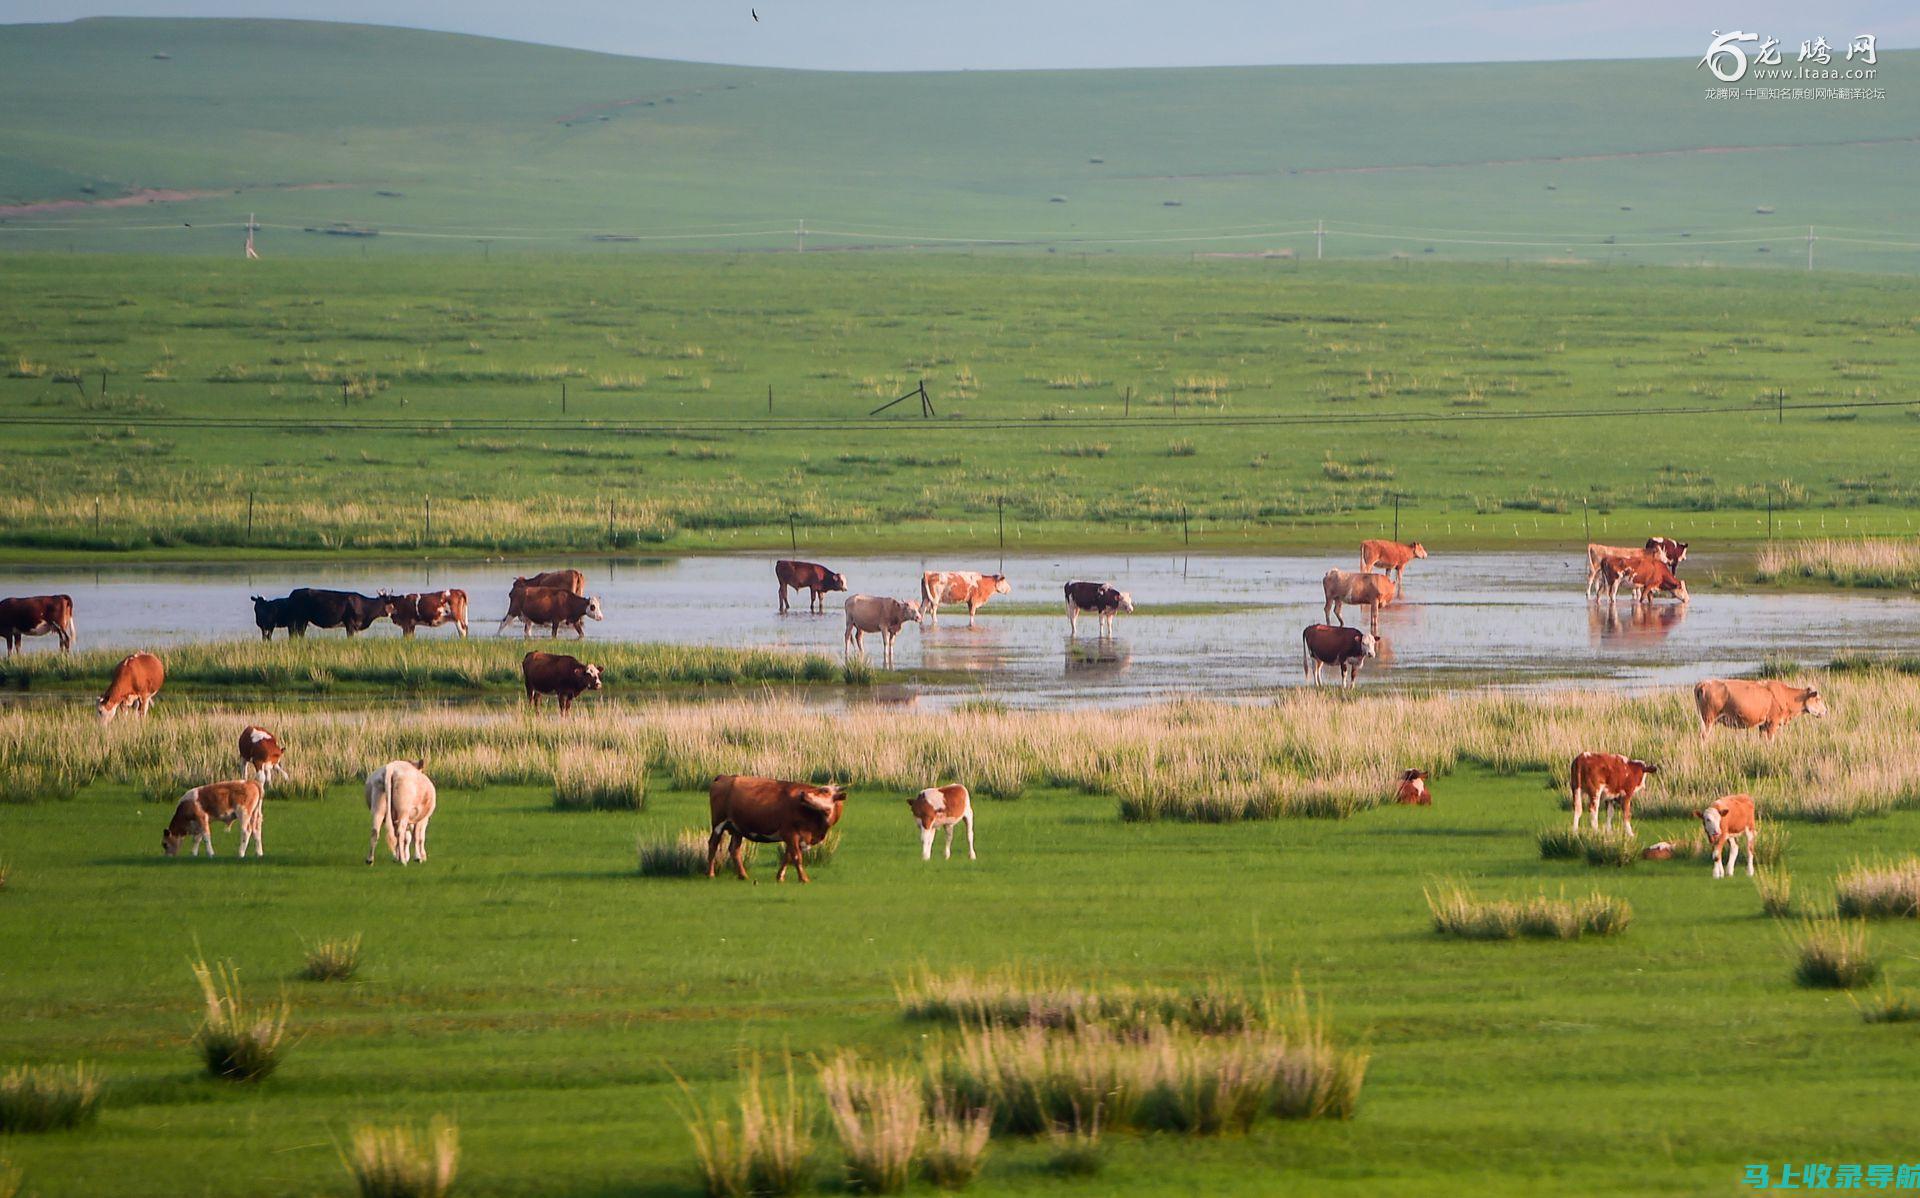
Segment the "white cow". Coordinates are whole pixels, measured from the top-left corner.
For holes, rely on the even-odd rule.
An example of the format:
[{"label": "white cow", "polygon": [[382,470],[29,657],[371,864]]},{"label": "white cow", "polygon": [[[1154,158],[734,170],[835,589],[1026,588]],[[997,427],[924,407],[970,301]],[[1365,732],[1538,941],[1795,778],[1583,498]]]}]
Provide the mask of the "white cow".
[{"label": "white cow", "polygon": [[436,789],[423,770],[424,761],[394,760],[370,772],[366,779],[366,794],[372,821],[372,831],[366,863],[372,865],[383,831],[390,853],[404,866],[415,858],[423,862],[427,860],[426,843],[428,824],[436,808]]},{"label": "white cow", "polygon": [[922,612],[918,603],[856,593],[845,601],[846,621],[842,645],[849,656],[856,650],[864,654],[864,633],[879,633],[883,641],[883,660],[886,666],[892,666],[894,641],[907,622],[919,626],[922,621]]},{"label": "white cow", "polygon": [[920,827],[923,860],[929,860],[937,829],[943,827],[947,829],[945,857],[951,859],[955,826],[964,823],[966,830],[968,857],[976,860],[974,845],[974,816],[969,792],[964,785],[952,784],[923,790],[908,803]]}]

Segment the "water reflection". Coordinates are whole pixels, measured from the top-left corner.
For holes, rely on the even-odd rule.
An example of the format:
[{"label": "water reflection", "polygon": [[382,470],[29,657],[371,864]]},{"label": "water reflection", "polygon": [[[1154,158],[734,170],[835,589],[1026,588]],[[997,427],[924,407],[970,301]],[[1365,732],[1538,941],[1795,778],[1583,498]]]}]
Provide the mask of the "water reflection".
[{"label": "water reflection", "polygon": [[1601,601],[1588,604],[1588,621],[1590,637],[1594,643],[1612,641],[1653,643],[1662,640],[1686,618],[1690,604],[1628,604],[1623,607]]},{"label": "water reflection", "polygon": [[1071,638],[1065,642],[1064,675],[1077,681],[1091,681],[1118,676],[1128,670],[1132,662],[1133,655],[1131,641],[1117,638],[1098,638],[1091,640]]}]

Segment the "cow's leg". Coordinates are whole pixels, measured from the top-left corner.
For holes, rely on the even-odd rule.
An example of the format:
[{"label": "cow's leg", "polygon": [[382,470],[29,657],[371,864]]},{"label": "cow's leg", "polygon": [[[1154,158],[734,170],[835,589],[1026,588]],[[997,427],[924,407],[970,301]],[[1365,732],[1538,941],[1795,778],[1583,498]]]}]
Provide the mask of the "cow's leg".
[{"label": "cow's leg", "polygon": [[1724,876],[1722,862],[1724,854],[1723,849],[1723,842],[1715,841],[1710,846],[1713,865],[1713,878],[1718,879]]},{"label": "cow's leg", "polygon": [[953,843],[958,824],[957,820],[947,824],[944,852],[944,859],[951,860]]},{"label": "cow's leg", "polygon": [[1753,876],[1755,871],[1754,866],[1755,857],[1754,852],[1754,841],[1757,829],[1751,827],[1746,831],[1747,843],[1747,871],[1749,876]]},{"label": "cow's leg", "polygon": [[1074,604],[1069,600],[1067,604],[1067,613],[1069,617],[1070,627],[1070,637],[1077,635],[1077,619],[1078,611]]},{"label": "cow's leg", "polygon": [[969,624],[970,628],[976,626],[976,615],[978,608],[977,604],[969,602],[968,608]]},{"label": "cow's leg", "polygon": [[414,854],[416,859],[423,863],[427,860],[426,840],[429,820],[424,818],[415,826],[414,841]]},{"label": "cow's leg", "polygon": [[921,825],[922,861],[930,860],[931,850],[935,836],[935,830],[931,823]]},{"label": "cow's leg", "polygon": [[580,640],[584,640],[584,620],[573,622],[573,626],[576,632],[576,639]]},{"label": "cow's leg", "polygon": [[214,842],[211,836],[211,823],[206,813],[202,811],[198,814],[199,839],[205,846],[207,854],[210,858],[216,855]]},{"label": "cow's leg", "polygon": [[803,847],[796,833],[790,841],[790,855],[799,880],[803,884],[810,883],[810,878],[805,869],[803,857]]},{"label": "cow's leg", "polygon": [[720,847],[726,831],[723,826],[714,828],[710,835],[708,847],[706,877],[711,878],[715,877],[717,863],[720,855]]},{"label": "cow's leg", "polygon": [[788,588],[783,582],[778,585],[778,612],[781,614],[786,614],[789,608],[787,593]]},{"label": "cow's leg", "polygon": [[559,709],[562,715],[569,713],[571,700],[569,695],[563,691],[558,696]]},{"label": "cow's leg", "polygon": [[745,881],[748,877],[748,873],[742,856],[743,838],[739,832],[735,831],[731,835],[729,846],[729,857],[739,878]]},{"label": "cow's leg", "polygon": [[1577,784],[1572,788],[1571,797],[1573,812],[1572,828],[1577,834],[1582,817],[1584,796],[1583,790]]},{"label": "cow's leg", "polygon": [[1634,838],[1635,834],[1631,819],[1632,796],[1628,796],[1621,802],[1621,811],[1625,834],[1629,839]]},{"label": "cow's leg", "polygon": [[977,859],[974,846],[974,835],[973,812],[970,802],[968,808],[963,818],[965,823],[968,853],[969,860]]},{"label": "cow's leg", "polygon": [[365,863],[370,866],[374,864],[382,833],[385,828],[389,815],[385,800],[376,800],[372,805],[372,827],[369,850]]}]

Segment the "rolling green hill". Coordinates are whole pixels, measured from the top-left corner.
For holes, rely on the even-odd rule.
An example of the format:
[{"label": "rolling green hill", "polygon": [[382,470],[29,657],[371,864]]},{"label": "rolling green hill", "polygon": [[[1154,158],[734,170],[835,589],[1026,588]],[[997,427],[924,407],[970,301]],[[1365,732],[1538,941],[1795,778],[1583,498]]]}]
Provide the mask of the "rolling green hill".
[{"label": "rolling green hill", "polygon": [[[1686,60],[1477,65],[855,74],[672,63],[388,28],[272,21],[106,19],[0,28],[0,250],[238,251],[238,222],[257,211],[265,253],[360,254],[521,249],[792,248],[797,222],[808,222],[808,247],[1009,242],[1102,252],[1313,252],[1315,220],[1330,222],[1330,256],[1418,255],[1721,263],[1804,261],[1807,225],[1823,226],[1822,264],[1906,270],[1920,264],[1914,248],[1838,241],[1840,236],[1910,242],[1905,163],[1920,132],[1919,51],[1881,54],[1882,101],[1707,101],[1708,77]],[[181,202],[139,203],[143,189],[211,193]],[[16,206],[64,199],[94,206],[22,212]],[[306,233],[338,224],[378,237]]]}]

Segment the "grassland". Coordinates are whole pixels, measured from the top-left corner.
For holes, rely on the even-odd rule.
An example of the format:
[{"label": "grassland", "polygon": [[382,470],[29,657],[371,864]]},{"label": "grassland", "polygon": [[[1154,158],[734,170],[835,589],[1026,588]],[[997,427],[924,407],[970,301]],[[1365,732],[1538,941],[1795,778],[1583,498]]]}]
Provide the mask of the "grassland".
[{"label": "grassland", "polygon": [[1786,583],[1803,582],[1874,589],[1912,589],[1920,585],[1920,546],[1909,540],[1890,541],[1821,539],[1767,545],[1757,553],[1755,574],[1757,581]]},{"label": "grassland", "polygon": [[[805,551],[982,547],[1019,546],[1247,548],[1338,544],[1391,531],[1398,496],[1401,534],[1438,546],[1562,543],[1662,529],[1701,545],[1767,536],[1795,537],[1912,534],[1917,495],[1905,460],[1920,369],[1910,333],[1920,289],[1893,278],[1431,265],[1385,266],[748,255],[599,260],[193,263],[146,259],[18,259],[0,296],[0,467],[12,483],[0,504],[0,550],[17,558],[106,554],[455,553],[649,546],[671,551],[798,546]],[[923,420],[915,403],[865,415],[925,379],[939,416]],[[1628,463],[1596,446],[1640,444]]]}]

